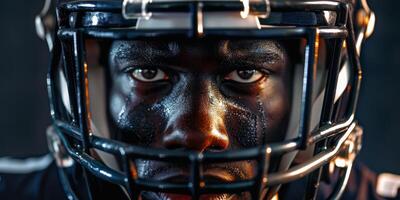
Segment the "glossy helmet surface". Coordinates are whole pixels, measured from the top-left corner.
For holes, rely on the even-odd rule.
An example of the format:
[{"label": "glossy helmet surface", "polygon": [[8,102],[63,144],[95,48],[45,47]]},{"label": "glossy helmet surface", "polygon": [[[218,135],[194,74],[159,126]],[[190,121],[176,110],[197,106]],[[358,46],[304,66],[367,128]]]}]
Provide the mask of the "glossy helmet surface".
[{"label": "glossy helmet surface", "polygon": [[[340,197],[345,187],[354,158],[360,147],[360,131],[356,131],[356,123],[354,118],[361,79],[361,68],[359,58],[360,45],[373,31],[374,15],[365,1],[355,2],[344,0],[327,0],[323,1],[307,0],[277,0],[217,1],[213,0],[191,1],[178,1],[90,0],[60,1],[55,4],[56,22],[51,20],[52,2],[49,0],[36,20],[38,35],[47,41],[52,57],[48,75],[48,87],[53,125],[48,135],[50,148],[56,159],[65,191],[70,199],[102,199],[105,191],[109,194],[114,193],[116,198],[139,199],[142,191],[148,191],[185,194],[197,200],[201,194],[214,193],[228,193],[249,192],[252,199],[263,199],[272,198],[280,186],[308,176],[305,198],[310,199],[315,198],[319,182],[324,176],[330,163],[334,163],[340,174],[339,180],[330,198],[336,199]],[[242,39],[301,38],[305,43],[299,103],[299,127],[295,137],[276,143],[269,143],[247,149],[218,152],[174,151],[164,149],[152,149],[125,143],[93,133],[93,125],[91,119],[88,80],[88,72],[85,43],[86,39],[105,40],[130,40],[135,39],[146,40],[153,39],[186,39],[207,38]],[[205,183],[200,171],[203,163],[245,161],[257,160],[256,174],[252,179],[226,183]],[[190,177],[186,183],[171,183],[162,181],[143,179],[133,175],[137,172],[134,160],[145,159],[166,162],[181,162],[190,167]],[[323,87],[323,99],[316,129],[311,123],[313,108],[313,84],[315,86],[319,43],[323,40],[330,40],[330,49],[326,58],[327,77]],[[249,27],[241,23],[226,26],[222,24],[210,25],[204,16],[211,12],[224,14],[226,11],[240,13],[242,19],[255,22],[255,27]],[[285,166],[273,171],[269,170],[270,158],[310,150],[312,155],[293,165],[293,157]],[[186,17],[181,27],[144,23],[157,13],[162,14],[183,13]],[[112,168],[93,151],[105,152],[118,160],[120,169]]]}]

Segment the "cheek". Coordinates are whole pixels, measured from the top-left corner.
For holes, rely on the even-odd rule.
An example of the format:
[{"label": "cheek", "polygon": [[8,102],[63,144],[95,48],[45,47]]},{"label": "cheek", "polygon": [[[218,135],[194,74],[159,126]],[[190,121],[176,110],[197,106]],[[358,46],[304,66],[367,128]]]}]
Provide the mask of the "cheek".
[{"label": "cheek", "polygon": [[133,90],[126,93],[120,87],[111,89],[109,96],[109,105],[110,117],[109,121],[112,132],[112,137],[126,143],[147,146],[157,143],[157,139],[156,134],[160,132],[165,126],[165,118],[162,109],[149,102],[144,102],[139,94]]},{"label": "cheek", "polygon": [[127,113],[127,109],[133,105],[136,105],[140,101],[138,97],[132,89],[133,87],[133,82],[126,76],[116,76],[116,75],[112,77],[112,79],[113,85],[109,91],[109,108],[111,116],[112,121],[117,122],[119,122],[125,113]]},{"label": "cheek", "polygon": [[[269,77],[271,78],[256,87],[250,95],[243,95],[239,98],[235,98],[228,103],[227,104],[227,110],[224,121],[230,137],[232,148],[249,147],[255,146],[261,144],[263,140],[268,143],[280,141],[285,137],[290,111],[290,104],[289,95],[290,89],[287,85],[287,81],[279,77]],[[237,106],[239,104],[242,106]]]},{"label": "cheek", "polygon": [[229,134],[230,139],[230,148],[233,149],[245,147],[251,147],[256,146],[259,142],[259,138],[257,133],[259,117],[250,109],[242,107],[232,104],[228,104],[227,108],[227,112],[224,119],[224,123]]},{"label": "cheek", "polygon": [[265,114],[265,120],[267,123],[266,127],[267,131],[267,134],[265,138],[267,142],[271,142],[281,140],[283,139],[287,128],[290,110],[289,89],[284,83],[286,83],[282,81],[276,80],[270,80],[276,83],[269,86],[265,88],[260,92],[259,97],[259,103],[260,109],[263,109]]}]

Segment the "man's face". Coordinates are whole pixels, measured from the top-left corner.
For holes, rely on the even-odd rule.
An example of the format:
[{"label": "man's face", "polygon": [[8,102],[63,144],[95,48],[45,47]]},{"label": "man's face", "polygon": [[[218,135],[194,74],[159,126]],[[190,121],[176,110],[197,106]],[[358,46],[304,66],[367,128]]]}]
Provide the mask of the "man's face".
[{"label": "man's face", "polygon": [[[239,41],[204,40],[200,41],[117,41],[112,44],[110,52],[110,78],[111,86],[108,90],[110,119],[114,133],[113,137],[130,144],[175,150],[191,150],[201,152],[216,152],[253,147],[260,144],[279,141],[284,138],[290,111],[291,77],[291,69],[286,50],[282,44],[276,41],[263,41],[245,40]],[[232,163],[203,165],[203,175],[207,181],[231,181],[248,179],[254,176],[254,166],[257,162],[249,161]],[[188,180],[188,167],[178,163],[164,163],[152,161],[137,160],[139,177],[152,179],[174,181],[178,182]],[[168,194],[152,194],[164,199],[186,199],[184,196]],[[202,199],[230,199],[229,195],[208,195]]]}]

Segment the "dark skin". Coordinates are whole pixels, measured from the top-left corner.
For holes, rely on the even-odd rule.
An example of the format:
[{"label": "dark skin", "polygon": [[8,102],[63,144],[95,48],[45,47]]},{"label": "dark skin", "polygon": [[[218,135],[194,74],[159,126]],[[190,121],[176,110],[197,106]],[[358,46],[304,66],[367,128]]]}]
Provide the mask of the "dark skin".
[{"label": "dark skin", "polygon": [[[290,107],[291,75],[288,53],[283,45],[275,41],[155,41],[148,42],[138,41],[117,41],[112,44],[110,52],[110,78],[111,86],[109,90],[110,120],[115,133],[113,137],[130,144],[175,150],[191,150],[201,152],[216,152],[253,147],[263,143],[275,142],[284,139]],[[203,176],[209,181],[231,181],[249,179],[254,175],[255,162],[249,161],[209,165],[204,166]],[[187,180],[188,170],[178,163],[171,164],[151,161],[137,160],[139,176],[150,179],[174,181],[178,182]],[[146,194],[152,199],[191,199],[187,196],[171,194]],[[220,194],[221,195],[206,195],[201,199],[243,199],[243,197]]]}]

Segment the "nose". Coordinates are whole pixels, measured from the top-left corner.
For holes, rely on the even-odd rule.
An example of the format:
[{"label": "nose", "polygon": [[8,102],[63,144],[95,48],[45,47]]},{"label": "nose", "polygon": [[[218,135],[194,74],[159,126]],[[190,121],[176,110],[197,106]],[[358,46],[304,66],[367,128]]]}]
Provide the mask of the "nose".
[{"label": "nose", "polygon": [[207,151],[221,151],[227,149],[229,145],[229,140],[224,123],[224,106],[222,102],[221,97],[217,91],[208,81],[194,81],[195,84],[187,87],[177,95],[174,112],[170,117],[163,139],[163,147],[169,149],[186,149],[200,152]]}]

